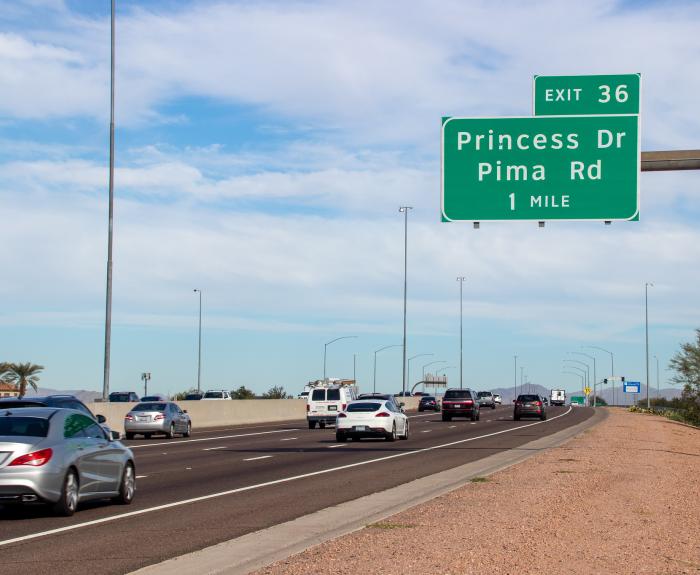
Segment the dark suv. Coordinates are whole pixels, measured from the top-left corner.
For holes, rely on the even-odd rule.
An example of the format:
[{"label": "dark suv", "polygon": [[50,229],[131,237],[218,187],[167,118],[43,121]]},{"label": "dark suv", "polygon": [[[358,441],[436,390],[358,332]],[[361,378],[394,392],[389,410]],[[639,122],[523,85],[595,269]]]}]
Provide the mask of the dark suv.
[{"label": "dark suv", "polygon": [[418,405],[418,411],[421,412],[427,410],[440,411],[440,407],[438,402],[434,396],[425,395],[421,397]]},{"label": "dark suv", "polygon": [[469,389],[447,389],[443,397],[442,404],[442,421],[449,421],[455,416],[460,416],[469,418],[473,421],[479,420],[480,416],[480,408],[476,392]]},{"label": "dark suv", "polygon": [[516,422],[522,418],[520,417],[537,417],[543,420],[547,420],[546,408],[542,399],[539,395],[531,394],[520,394],[514,402],[514,414],[513,418]]}]

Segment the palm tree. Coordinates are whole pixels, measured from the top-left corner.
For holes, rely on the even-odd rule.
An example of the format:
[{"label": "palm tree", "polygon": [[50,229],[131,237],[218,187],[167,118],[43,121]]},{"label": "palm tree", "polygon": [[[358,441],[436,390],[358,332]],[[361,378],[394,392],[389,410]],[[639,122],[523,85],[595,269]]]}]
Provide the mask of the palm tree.
[{"label": "palm tree", "polygon": [[33,364],[28,362],[24,363],[10,364],[9,375],[8,382],[15,384],[19,391],[19,396],[20,398],[24,396],[28,385],[37,391],[39,378],[37,374],[43,370],[44,366]]}]

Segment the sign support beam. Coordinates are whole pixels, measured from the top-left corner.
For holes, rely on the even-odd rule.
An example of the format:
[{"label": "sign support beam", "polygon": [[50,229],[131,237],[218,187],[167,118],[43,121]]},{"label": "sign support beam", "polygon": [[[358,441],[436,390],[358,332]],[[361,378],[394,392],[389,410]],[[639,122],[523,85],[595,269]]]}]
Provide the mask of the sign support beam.
[{"label": "sign support beam", "polygon": [[641,171],[664,171],[687,170],[696,170],[700,169],[700,150],[676,150],[674,151],[650,151],[641,153]]}]

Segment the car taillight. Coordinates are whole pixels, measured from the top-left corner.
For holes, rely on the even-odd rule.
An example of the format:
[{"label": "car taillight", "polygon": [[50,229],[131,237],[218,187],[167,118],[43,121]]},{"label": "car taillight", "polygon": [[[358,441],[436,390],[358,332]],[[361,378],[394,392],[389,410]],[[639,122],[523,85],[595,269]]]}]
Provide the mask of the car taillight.
[{"label": "car taillight", "polygon": [[125,418],[126,421],[133,421],[134,419],[133,415],[129,413],[129,414],[126,415]]},{"label": "car taillight", "polygon": [[472,404],[474,402],[471,400],[465,400],[464,403],[468,405]]},{"label": "car taillight", "polygon": [[308,403],[306,406],[306,411],[308,412],[310,411],[310,407]]},{"label": "car taillight", "polygon": [[162,414],[157,414],[154,416],[154,420],[161,420],[165,419],[165,416]]},{"label": "car taillight", "polygon": [[339,413],[337,417],[340,418],[346,418],[347,416],[346,414],[341,412],[342,413]]},{"label": "car taillight", "polygon": [[536,405],[541,407],[544,404],[540,401],[536,402]]},{"label": "car taillight", "polygon": [[377,414],[376,413],[375,417],[390,417],[390,414],[386,412],[381,412]]},{"label": "car taillight", "polygon": [[27,465],[35,467],[41,466],[47,463],[51,459],[53,452],[51,448],[41,450],[23,455],[13,460],[8,466],[12,466]]},{"label": "car taillight", "polygon": [[345,412],[345,410],[347,406],[346,402],[345,404],[344,402],[341,407],[343,412],[344,410]]}]

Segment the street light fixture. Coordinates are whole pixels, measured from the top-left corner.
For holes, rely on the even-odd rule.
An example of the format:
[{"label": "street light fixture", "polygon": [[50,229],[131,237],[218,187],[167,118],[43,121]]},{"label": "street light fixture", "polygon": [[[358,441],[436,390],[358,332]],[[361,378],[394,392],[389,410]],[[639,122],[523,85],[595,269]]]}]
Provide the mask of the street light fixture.
[{"label": "street light fixture", "polygon": [[373,392],[376,392],[376,373],[377,357],[377,353],[390,348],[397,347],[402,347],[402,344],[397,344],[393,345],[388,345],[374,351],[374,357],[373,380]]},{"label": "street light fixture", "polygon": [[430,356],[434,356],[434,353],[424,353],[422,354],[418,354],[413,356],[407,360],[408,366],[407,375],[407,379],[410,385],[411,380],[410,377],[410,361],[419,357]]},{"label": "street light fixture", "polygon": [[590,367],[587,363],[577,360],[569,359],[565,359],[562,361],[569,362],[573,362],[585,366],[586,370],[585,371],[575,366],[566,365],[567,368],[578,369],[582,371],[586,374],[586,387],[589,387],[590,381]]},{"label": "street light fixture", "polygon": [[463,284],[466,278],[462,276],[456,278],[459,283],[460,289],[460,389],[464,388],[463,387]]},{"label": "street light fixture", "polygon": [[438,372],[443,372],[449,369],[456,369],[456,366],[449,366],[441,368],[440,368],[436,370],[436,375],[440,373]]},{"label": "street light fixture", "polygon": [[649,345],[648,322],[648,287],[654,287],[653,283],[645,282],[645,330],[646,352],[646,387],[647,405],[647,409],[650,409],[649,388]]},{"label": "street light fixture", "polygon": [[[614,361],[614,354],[610,351],[601,347],[595,346],[581,346],[584,348],[588,348],[597,349],[604,352],[610,354],[611,358],[611,378],[615,378]],[[615,383],[614,379],[611,379],[612,385],[613,396],[612,401],[613,399],[613,405],[617,404],[616,403],[615,387]]]},{"label": "street light fixture", "polygon": [[202,323],[202,291],[199,289],[194,289],[193,292],[195,293],[199,293],[199,315],[198,356],[198,368],[197,385],[197,389],[198,393],[201,393],[201,345]]},{"label": "street light fixture", "polygon": [[579,355],[587,357],[593,361],[594,383],[593,393],[594,393],[593,403],[593,407],[596,407],[597,399],[596,393],[597,385],[596,363],[596,359],[594,356],[581,352],[568,352],[572,354]]},{"label": "street light fixture", "polygon": [[340,340],[352,338],[356,338],[359,336],[341,336],[330,341],[324,344],[324,350],[323,373],[323,380],[326,381],[326,368],[327,348],[328,346],[333,343]]},{"label": "street light fixture", "polygon": [[143,372],[141,375],[141,379],[143,380],[144,384],[144,396],[147,396],[148,394],[147,388],[148,382],[151,378],[151,373],[149,372]]}]

